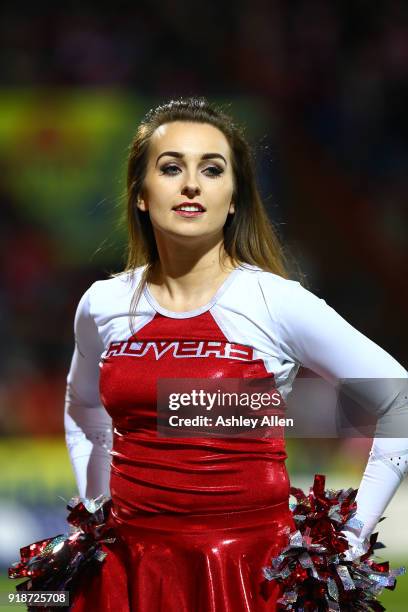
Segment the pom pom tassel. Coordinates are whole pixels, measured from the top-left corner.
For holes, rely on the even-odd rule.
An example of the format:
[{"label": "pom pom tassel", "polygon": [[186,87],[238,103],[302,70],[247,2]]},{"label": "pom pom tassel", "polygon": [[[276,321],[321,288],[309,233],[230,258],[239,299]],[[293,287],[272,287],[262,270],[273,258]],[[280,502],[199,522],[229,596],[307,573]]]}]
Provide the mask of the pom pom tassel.
[{"label": "pom pom tassel", "polygon": [[266,581],[276,580],[281,585],[283,595],[278,601],[277,610],[293,610],[305,612],[318,611],[340,612],[357,610],[377,612],[385,610],[377,598],[385,588],[393,590],[396,584],[396,576],[405,573],[405,568],[389,569],[389,562],[376,563],[373,559],[373,551],[385,547],[382,543],[377,542],[378,533],[371,534],[366,550],[357,560],[348,560],[349,543],[341,530],[361,524],[355,517],[357,506],[355,500],[357,489],[325,490],[325,475],[316,474],[308,496],[300,489],[291,487],[290,492],[296,499],[296,503],[290,505],[297,530],[292,532],[287,528],[289,543],[276,557],[272,558],[270,566],[262,568]]},{"label": "pom pom tassel", "polygon": [[[71,526],[69,534],[61,534],[26,546],[20,549],[21,560],[13,564],[8,570],[9,578],[16,579],[27,577],[30,579],[16,586],[16,591],[67,591],[71,593],[82,570],[92,565],[96,567],[103,561],[107,554],[101,548],[101,543],[111,543],[115,541],[113,529],[107,524],[111,506],[110,498],[102,496],[94,499],[81,499],[77,497],[72,498],[66,507],[69,511],[67,521]],[[49,606],[40,608],[36,606],[33,610],[60,610],[60,608]]]}]

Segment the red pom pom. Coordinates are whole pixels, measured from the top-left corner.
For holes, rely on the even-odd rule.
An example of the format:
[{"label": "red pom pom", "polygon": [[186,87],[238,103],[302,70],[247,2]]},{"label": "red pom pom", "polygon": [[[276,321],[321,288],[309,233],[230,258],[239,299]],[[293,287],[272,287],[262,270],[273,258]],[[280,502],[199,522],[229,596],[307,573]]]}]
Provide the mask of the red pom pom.
[{"label": "red pom pom", "polygon": [[75,528],[71,534],[61,534],[23,547],[20,551],[21,559],[9,568],[9,578],[16,578],[29,577],[29,580],[16,586],[17,591],[71,591],[77,579],[85,566],[96,565],[104,560],[106,553],[102,551],[101,544],[115,541],[114,534],[109,525],[108,519],[111,506],[111,500],[103,497],[92,500],[81,501],[76,497],[66,506],[69,511],[68,522]]},{"label": "red pom pom", "polygon": [[384,548],[383,544],[377,542],[378,533],[371,534],[368,551],[357,560],[349,562],[343,553],[349,549],[348,541],[341,532],[348,522],[355,520],[357,489],[325,490],[325,475],[317,474],[308,496],[300,489],[292,487],[290,491],[297,501],[291,507],[297,530],[289,534],[289,544],[272,560],[270,566],[263,568],[266,581],[274,580],[281,583],[283,594],[278,603],[278,610],[309,610],[334,611],[347,609],[378,612],[384,609],[376,597],[386,588],[394,590],[396,582],[396,576],[405,573],[405,568],[390,570],[388,562],[376,563],[371,557],[375,548]]}]

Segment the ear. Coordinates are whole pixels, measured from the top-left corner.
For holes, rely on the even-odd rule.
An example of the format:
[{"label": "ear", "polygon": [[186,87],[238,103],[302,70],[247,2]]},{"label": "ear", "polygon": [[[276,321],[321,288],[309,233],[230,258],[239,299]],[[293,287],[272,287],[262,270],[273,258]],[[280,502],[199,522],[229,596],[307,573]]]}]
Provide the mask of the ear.
[{"label": "ear", "polygon": [[235,212],[235,205],[233,201],[231,201],[230,204],[228,212],[228,214],[234,214]]},{"label": "ear", "polygon": [[136,203],[137,208],[143,212],[145,212],[148,210],[148,206],[145,200],[142,196],[139,196]]}]

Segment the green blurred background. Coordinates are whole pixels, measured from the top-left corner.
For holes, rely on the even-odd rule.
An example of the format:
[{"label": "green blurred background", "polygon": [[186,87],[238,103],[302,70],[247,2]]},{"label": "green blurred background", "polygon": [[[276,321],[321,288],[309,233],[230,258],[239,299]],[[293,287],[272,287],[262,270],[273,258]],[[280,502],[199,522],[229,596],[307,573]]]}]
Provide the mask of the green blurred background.
[{"label": "green blurred background", "polygon": [[[198,29],[196,7],[177,1],[145,2],[97,11],[72,1],[65,11],[46,3],[42,11],[21,15],[17,7],[4,5],[1,22],[0,153],[0,271],[0,466],[0,590],[12,589],[15,583],[5,578],[7,566],[18,559],[19,546],[65,531],[66,502],[77,492],[63,438],[63,400],[66,376],[73,348],[73,317],[78,300],[89,284],[123,267],[126,233],[123,225],[125,165],[128,147],[138,121],[151,106],[175,96],[197,94],[223,104],[245,127],[254,149],[259,184],[269,213],[293,259],[293,276],[300,267],[309,287],[354,325],[408,367],[406,311],[407,298],[408,158],[406,107],[408,100],[408,13],[406,3],[392,1],[373,7],[370,3],[299,1],[293,3],[221,0],[200,5]],[[288,440],[288,467],[293,485],[309,489],[315,473],[326,473],[328,487],[357,487],[366,463],[370,441],[361,439],[332,440]],[[380,538],[387,546],[382,556],[395,566],[408,564],[408,535],[404,520],[408,493],[403,482],[379,526]],[[406,610],[408,579],[402,576],[394,593],[387,593],[383,600],[390,611]]]}]

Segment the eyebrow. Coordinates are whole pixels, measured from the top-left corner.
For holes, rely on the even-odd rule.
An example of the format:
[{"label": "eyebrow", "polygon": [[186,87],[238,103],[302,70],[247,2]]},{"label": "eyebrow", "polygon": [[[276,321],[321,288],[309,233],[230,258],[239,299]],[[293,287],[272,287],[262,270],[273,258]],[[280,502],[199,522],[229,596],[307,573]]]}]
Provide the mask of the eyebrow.
[{"label": "eyebrow", "polygon": [[[169,156],[179,158],[184,158],[184,154],[176,151],[168,151],[161,153],[158,157],[156,161],[156,167],[160,158],[164,156]],[[206,153],[201,156],[201,159],[204,160],[209,159],[218,158],[222,159],[225,163],[227,166],[227,162],[225,158],[221,154],[217,153]]]}]

